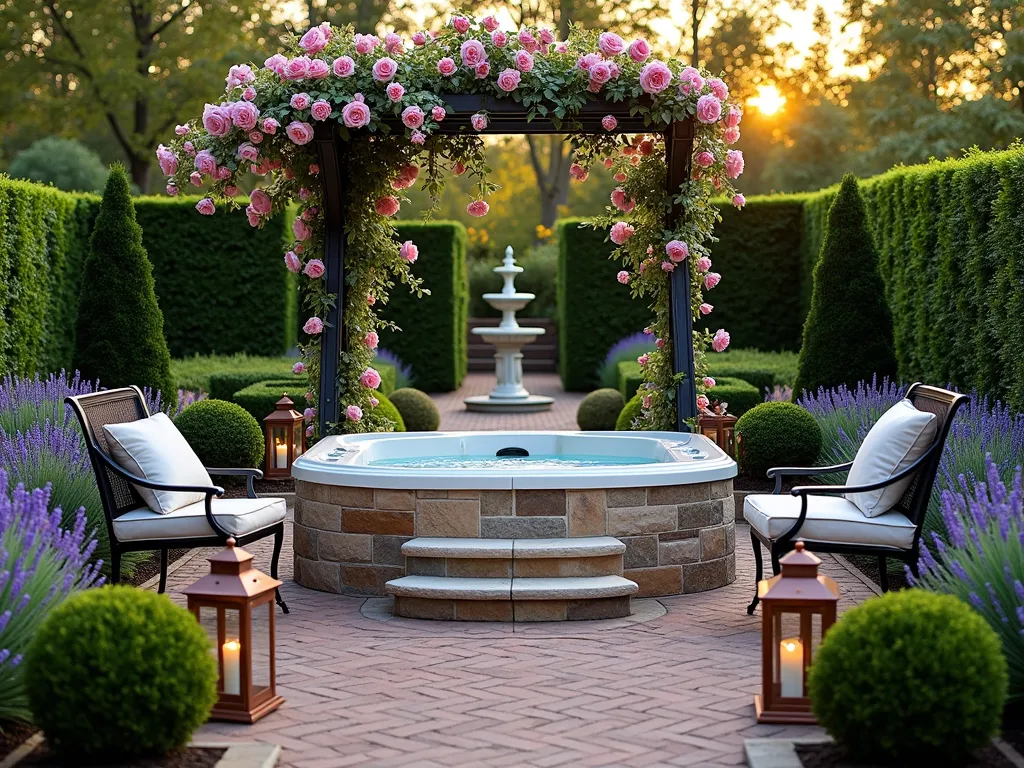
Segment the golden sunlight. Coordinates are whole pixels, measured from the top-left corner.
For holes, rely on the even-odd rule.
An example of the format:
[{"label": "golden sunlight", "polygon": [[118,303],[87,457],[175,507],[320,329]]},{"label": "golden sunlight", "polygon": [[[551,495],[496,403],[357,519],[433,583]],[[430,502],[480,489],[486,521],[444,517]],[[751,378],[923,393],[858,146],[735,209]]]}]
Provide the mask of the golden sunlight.
[{"label": "golden sunlight", "polygon": [[774,115],[783,109],[786,100],[775,85],[770,84],[757,86],[758,94],[747,100],[749,105],[756,108],[760,113],[766,116]]}]

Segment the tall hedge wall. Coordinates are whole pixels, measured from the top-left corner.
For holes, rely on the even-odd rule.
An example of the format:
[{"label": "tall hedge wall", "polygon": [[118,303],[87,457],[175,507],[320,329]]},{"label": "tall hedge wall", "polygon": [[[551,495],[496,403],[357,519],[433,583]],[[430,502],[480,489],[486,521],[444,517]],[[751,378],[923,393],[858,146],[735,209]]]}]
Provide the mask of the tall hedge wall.
[{"label": "tall hedge wall", "polygon": [[419,247],[419,256],[413,271],[423,279],[423,287],[430,290],[430,295],[418,298],[400,283],[393,288],[390,301],[381,313],[383,318],[395,322],[402,330],[398,332],[382,331],[380,345],[393,352],[405,363],[411,366],[415,387],[429,392],[450,391],[458,388],[466,373],[468,365],[467,343],[468,275],[466,264],[466,229],[458,222],[406,223],[397,225],[399,240],[412,240]]},{"label": "tall hedge wall", "polygon": [[609,259],[613,247],[604,231],[580,226],[585,219],[570,218],[557,221],[555,226],[559,247],[558,274],[558,317],[559,367],[563,386],[569,391],[585,391],[598,386],[597,370],[609,349],[619,339],[642,330],[651,320],[652,314],[645,302],[631,299],[629,287],[617,283],[618,262]]},{"label": "tall hedge wall", "polygon": [[[212,217],[199,216],[193,208],[198,198],[134,198],[138,221],[143,229],[143,243],[153,264],[158,299],[165,318],[164,328],[172,356],[213,353],[283,354],[287,339],[288,274],[281,259],[286,227],[285,216],[274,217],[262,230],[252,230],[241,212],[219,212]],[[70,366],[81,273],[100,199],[94,195],[66,193],[53,188],[0,176],[0,373],[30,374]]]}]

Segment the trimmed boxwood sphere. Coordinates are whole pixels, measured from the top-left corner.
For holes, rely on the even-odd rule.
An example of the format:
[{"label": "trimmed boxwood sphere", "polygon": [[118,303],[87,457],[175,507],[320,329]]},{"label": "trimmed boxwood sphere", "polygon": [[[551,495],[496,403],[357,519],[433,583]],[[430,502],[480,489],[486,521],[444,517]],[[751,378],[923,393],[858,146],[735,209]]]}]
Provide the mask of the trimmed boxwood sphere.
[{"label": "trimmed boxwood sphere", "polygon": [[764,478],[768,469],[778,466],[810,467],[817,460],[821,447],[822,439],[821,430],[813,416],[804,408],[792,403],[777,401],[769,401],[756,406],[740,417],[735,426],[736,433],[742,436],[740,451],[740,471],[747,476]]},{"label": "trimmed boxwood sphere", "polygon": [[633,430],[633,421],[641,415],[642,407],[642,395],[638,394],[632,397],[624,406],[618,416],[615,423],[615,429],[619,431],[629,431]]},{"label": "trimmed boxwood sphere", "polygon": [[820,724],[858,761],[911,765],[958,764],[998,733],[1008,683],[1007,668],[998,636],[981,616],[957,598],[913,589],[876,597],[846,612],[825,637],[810,670],[809,687],[813,710]]},{"label": "trimmed boxwood sphere", "polygon": [[407,431],[402,415],[391,401],[382,392],[377,392],[374,396],[378,399],[378,404],[375,410],[395,423],[394,432],[403,432]]},{"label": "trimmed boxwood sphere", "polygon": [[625,401],[619,390],[610,388],[602,388],[588,394],[579,405],[576,417],[577,423],[581,430],[590,431],[612,430],[616,428],[616,422],[625,405]]},{"label": "trimmed boxwood sphere", "polygon": [[265,438],[260,425],[252,415],[239,405],[222,400],[206,399],[191,404],[176,417],[174,423],[206,467],[227,467],[256,468],[262,464],[265,451]]},{"label": "trimmed boxwood sphere", "polygon": [[126,586],[110,586],[76,594],[51,611],[39,628],[26,656],[24,678],[33,717],[54,749],[67,758],[110,761],[147,755],[160,755],[186,745],[194,731],[205,722],[217,698],[217,667],[207,635],[190,612],[173,604],[167,596]]},{"label": "trimmed boxwood sphere", "polygon": [[707,390],[706,395],[711,401],[724,402],[728,404],[727,412],[732,415],[741,416],[764,401],[764,397],[756,387],[744,380],[732,377],[720,377],[716,379],[716,386]]},{"label": "trimmed boxwood sphere", "polygon": [[426,393],[414,388],[402,388],[394,391],[390,398],[392,403],[401,414],[405,424],[405,429],[410,432],[436,431],[440,423],[440,413],[436,405]]}]

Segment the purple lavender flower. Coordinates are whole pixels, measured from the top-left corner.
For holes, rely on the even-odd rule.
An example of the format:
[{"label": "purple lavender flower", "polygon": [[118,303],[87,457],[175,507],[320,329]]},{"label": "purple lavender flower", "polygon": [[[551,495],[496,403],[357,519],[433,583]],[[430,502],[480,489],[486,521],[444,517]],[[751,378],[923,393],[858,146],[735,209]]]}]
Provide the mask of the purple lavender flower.
[{"label": "purple lavender flower", "polygon": [[618,363],[628,361],[635,361],[641,354],[653,352],[655,348],[654,337],[643,332],[638,332],[624,337],[611,346],[602,362],[598,368],[597,375],[602,387],[618,388]]},{"label": "purple lavender flower", "polygon": [[401,388],[409,386],[414,379],[413,372],[411,366],[405,363],[392,351],[382,348],[376,349],[376,359],[389,364],[395,368],[396,372],[396,388]]}]

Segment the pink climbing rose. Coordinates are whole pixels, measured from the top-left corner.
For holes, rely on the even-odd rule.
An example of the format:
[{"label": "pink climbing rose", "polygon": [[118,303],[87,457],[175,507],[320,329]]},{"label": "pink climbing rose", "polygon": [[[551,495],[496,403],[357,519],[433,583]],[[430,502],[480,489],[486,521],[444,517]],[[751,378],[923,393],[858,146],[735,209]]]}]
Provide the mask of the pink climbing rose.
[{"label": "pink climbing rose", "polygon": [[491,36],[492,42],[496,47],[501,48],[507,44],[508,40],[507,34],[502,31],[498,30],[493,32]]},{"label": "pink climbing rose", "polygon": [[376,349],[378,345],[379,341],[379,337],[377,333],[373,331],[369,331],[365,336],[363,341],[366,346],[370,349]]},{"label": "pink climbing rose", "polygon": [[631,225],[623,221],[619,221],[612,226],[610,233],[610,237],[613,243],[617,245],[623,245],[634,234],[635,230]]},{"label": "pink climbing rose", "polygon": [[387,85],[386,92],[389,99],[394,102],[400,101],[405,94],[405,90],[404,86],[397,82],[392,82]]},{"label": "pink climbing rose", "polygon": [[710,272],[706,274],[704,279],[705,287],[709,289],[712,289],[720,283],[721,279],[720,273]]},{"label": "pink climbing rose", "polygon": [[738,178],[742,173],[744,169],[744,160],[742,151],[738,150],[728,150],[725,163],[727,176],[732,179]]},{"label": "pink climbing rose", "polygon": [[474,68],[488,59],[483,45],[480,41],[473,39],[464,41],[460,48],[460,54],[464,66]]},{"label": "pink climbing rose", "polygon": [[402,121],[405,126],[411,129],[418,129],[423,125],[425,116],[422,110],[419,106],[412,105],[404,109],[401,116]]},{"label": "pink climbing rose", "polygon": [[515,60],[515,65],[518,70],[524,73],[529,72],[534,68],[534,60],[532,55],[527,51],[521,50],[516,53]]},{"label": "pink climbing rose", "polygon": [[716,380],[712,377],[706,375],[703,379],[704,386],[708,388],[712,388],[716,386]]},{"label": "pink climbing rose", "polygon": [[217,137],[222,137],[226,135],[231,131],[232,125],[232,119],[229,106],[224,105],[220,106],[211,104],[205,104],[202,120],[203,126],[209,135]]},{"label": "pink climbing rose", "polygon": [[274,135],[280,126],[279,122],[272,118],[266,118],[263,122],[262,126],[264,134]]},{"label": "pink climbing rose", "polygon": [[312,233],[310,227],[303,218],[296,218],[293,222],[292,228],[293,234],[298,241],[304,241],[308,239]]},{"label": "pink climbing rose", "polygon": [[293,121],[286,127],[286,133],[289,139],[297,145],[304,145],[310,142],[313,137],[313,130],[312,126],[305,122],[299,121]]},{"label": "pink climbing rose", "polygon": [[313,316],[306,320],[303,326],[303,331],[310,335],[319,335],[323,330],[323,322],[319,317]]},{"label": "pink climbing rose", "polygon": [[250,202],[255,212],[260,215],[265,215],[270,213],[272,209],[272,199],[263,189],[255,189],[250,195]]},{"label": "pink climbing rose", "polygon": [[722,352],[728,347],[731,340],[730,334],[723,329],[718,329],[715,334],[712,340],[712,346],[715,352]]},{"label": "pink climbing rose", "polygon": [[490,63],[485,61],[476,66],[475,74],[477,79],[482,79],[486,78],[489,74],[490,70]]},{"label": "pink climbing rose", "polygon": [[376,389],[380,386],[381,380],[380,374],[374,369],[371,367],[364,370],[364,371],[359,378],[361,384],[366,387],[372,389]]},{"label": "pink climbing rose", "polygon": [[392,187],[397,190],[405,189],[411,187],[417,180],[419,171],[419,167],[413,164],[407,164],[400,169],[397,177],[392,182]]},{"label": "pink climbing rose", "polygon": [[299,257],[292,251],[288,251],[284,257],[286,268],[293,273],[300,273],[302,266]]},{"label": "pink climbing rose", "polygon": [[713,153],[706,150],[698,152],[695,158],[695,162],[699,167],[706,168],[714,165],[715,159]]},{"label": "pink climbing rose", "polygon": [[628,50],[630,58],[637,63],[643,63],[648,59],[651,54],[650,46],[644,38],[638,38],[631,43]]},{"label": "pink climbing rose", "polygon": [[721,101],[727,100],[729,93],[727,85],[719,78],[713,77],[708,79],[706,84],[713,94]]},{"label": "pink climbing rose", "polygon": [[446,112],[444,108],[438,105],[432,108],[431,113],[431,117],[437,122],[443,121],[446,116]]},{"label": "pink climbing rose", "polygon": [[345,125],[350,128],[360,128],[369,124],[371,117],[370,108],[362,101],[361,94],[355,94],[358,99],[346,104],[342,110],[342,118]]},{"label": "pink climbing rose", "polygon": [[332,66],[332,70],[335,75],[340,78],[346,78],[352,75],[355,70],[355,65],[353,59],[348,56],[342,56],[334,59]]},{"label": "pink climbing rose", "polygon": [[487,126],[487,116],[482,113],[475,113],[471,118],[471,123],[473,128],[478,131],[483,131]]},{"label": "pink climbing rose", "polygon": [[629,213],[635,208],[635,202],[630,198],[628,198],[624,190],[620,187],[616,187],[611,194],[611,203],[617,208],[625,213]]},{"label": "pink climbing rose", "polygon": [[677,240],[673,240],[665,245],[666,253],[671,261],[676,263],[681,262],[687,258],[689,254],[687,243]]},{"label": "pink climbing rose", "polygon": [[402,259],[411,264],[417,260],[418,256],[418,247],[411,240],[407,240],[400,246],[400,255]]},{"label": "pink climbing rose", "polygon": [[305,364],[301,361],[296,363],[292,367],[292,372],[297,375],[305,372],[306,368]]},{"label": "pink climbing rose", "polygon": [[630,279],[629,273],[625,270],[620,270],[617,275],[617,281],[621,284],[625,285],[629,283]]},{"label": "pink climbing rose", "polygon": [[397,63],[389,57],[382,57],[375,62],[372,69],[373,79],[379,82],[387,82],[391,80],[397,72],[398,67]]},{"label": "pink climbing rose", "polygon": [[312,279],[320,279],[325,273],[325,264],[319,259],[313,259],[308,262],[303,270],[304,274]]},{"label": "pink climbing rose", "polygon": [[619,35],[609,32],[604,32],[599,35],[598,46],[602,54],[609,58],[621,54],[627,49],[624,41]]},{"label": "pink climbing rose", "polygon": [[713,310],[713,305],[705,302],[701,304],[699,310],[702,315],[706,315],[710,314]]},{"label": "pink climbing rose", "polygon": [[446,77],[453,75],[457,69],[457,65],[453,59],[449,57],[445,57],[438,60],[437,67],[440,74]]},{"label": "pink climbing rose", "polygon": [[455,30],[461,34],[465,34],[470,29],[471,23],[469,19],[463,16],[454,16],[451,21],[452,25],[455,29]]},{"label": "pink climbing rose", "polygon": [[466,209],[468,214],[475,217],[484,217],[489,211],[489,206],[487,202],[483,200],[475,200],[468,204]]},{"label": "pink climbing rose", "polygon": [[717,97],[711,94],[705,94],[698,99],[697,106],[697,116],[699,121],[706,124],[715,123],[721,117],[722,109],[721,103]]},{"label": "pink climbing rose", "polygon": [[672,80],[672,74],[667,65],[660,61],[654,61],[645,65],[641,71],[639,78],[640,84],[642,88],[646,93],[653,94],[659,93],[667,88],[670,84]]},{"label": "pink climbing rose", "polygon": [[327,62],[320,59],[315,59],[311,61],[309,68],[309,77],[315,79],[322,79],[328,76],[331,70]]},{"label": "pink climbing rose", "polygon": [[570,175],[576,180],[581,182],[586,181],[589,176],[589,171],[585,168],[576,163],[572,163],[570,167]]},{"label": "pink climbing rose", "polygon": [[710,404],[709,400],[706,396],[702,394],[697,396],[696,400],[696,404],[699,409],[703,410],[708,408]]},{"label": "pink climbing rose", "polygon": [[610,115],[605,115],[602,119],[601,123],[603,128],[607,131],[613,131],[617,126],[617,120],[614,116]]},{"label": "pink climbing rose", "polygon": [[487,16],[482,20],[482,24],[486,31],[492,33],[497,30],[500,24],[498,20],[493,16]]},{"label": "pink climbing rose", "polygon": [[215,204],[211,198],[207,197],[198,202],[195,207],[198,212],[204,215],[213,215],[215,211]]},{"label": "pink climbing rose", "polygon": [[348,420],[355,422],[359,422],[364,414],[359,406],[353,404],[348,406],[346,409],[346,416]]},{"label": "pink climbing rose", "polygon": [[329,102],[325,100],[318,100],[311,105],[311,115],[314,120],[321,121],[325,121],[330,117],[333,108]]},{"label": "pink climbing rose", "polygon": [[706,273],[711,269],[712,263],[710,258],[706,256],[700,256],[697,261],[697,266],[698,270],[702,273]]},{"label": "pink climbing rose", "polygon": [[325,48],[328,42],[329,38],[320,27],[311,27],[302,37],[299,42],[299,46],[308,54],[314,54]]},{"label": "pink climbing rose", "polygon": [[400,206],[398,198],[394,196],[388,195],[378,199],[375,204],[375,209],[378,214],[387,217],[394,216],[399,210]]},{"label": "pink climbing rose", "polygon": [[731,106],[725,118],[725,124],[729,127],[738,127],[742,119],[742,110],[735,106]]}]

